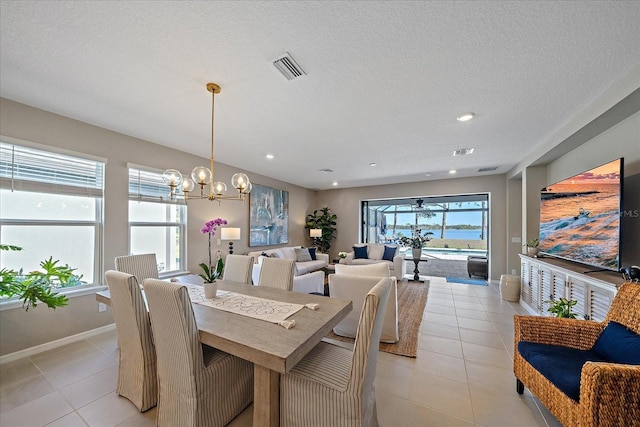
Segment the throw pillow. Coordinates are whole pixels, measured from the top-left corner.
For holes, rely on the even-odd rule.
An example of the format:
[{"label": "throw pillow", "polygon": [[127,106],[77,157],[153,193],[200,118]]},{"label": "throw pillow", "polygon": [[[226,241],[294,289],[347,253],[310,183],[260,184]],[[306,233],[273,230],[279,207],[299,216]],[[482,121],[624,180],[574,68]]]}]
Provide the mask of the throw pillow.
[{"label": "throw pillow", "polygon": [[383,256],[384,250],[384,245],[378,244],[369,244],[368,247],[368,258],[370,259],[381,260]]},{"label": "throw pillow", "polygon": [[296,260],[298,262],[305,262],[310,261],[312,260],[310,254],[309,250],[306,248],[295,248]]},{"label": "throw pillow", "polygon": [[353,247],[354,251],[354,259],[366,259],[368,258],[367,253],[367,247],[365,246],[359,247],[355,246]]},{"label": "throw pillow", "polygon": [[385,246],[384,253],[382,258],[383,260],[392,261],[396,254],[397,250],[397,246]]},{"label": "throw pillow", "polygon": [[309,247],[308,250],[312,260],[317,260],[316,253],[317,248],[315,247]]},{"label": "throw pillow", "polygon": [[610,321],[598,338],[593,346],[592,350],[608,361],[616,363],[640,365],[640,336],[631,330],[616,322]]}]

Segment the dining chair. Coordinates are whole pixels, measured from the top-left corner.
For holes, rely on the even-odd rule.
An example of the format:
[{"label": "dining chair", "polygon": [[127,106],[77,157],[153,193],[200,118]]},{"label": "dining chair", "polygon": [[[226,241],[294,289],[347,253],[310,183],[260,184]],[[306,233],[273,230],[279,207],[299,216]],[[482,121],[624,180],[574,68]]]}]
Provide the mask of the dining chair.
[{"label": "dining chair", "polygon": [[253,401],[253,365],[249,362],[208,346],[201,344],[191,301],[185,286],[155,279],[145,279],[144,284],[150,315],[157,356],[159,397],[156,423],[160,426],[225,426]]},{"label": "dining chair", "polygon": [[376,403],[375,381],[378,347],[382,326],[383,318],[392,284],[391,278],[382,278],[368,293],[363,304],[353,350],[339,347],[323,341],[316,346],[289,372],[281,375],[280,386],[280,426],[378,426]]},{"label": "dining chair", "polygon": [[294,259],[265,258],[262,263],[258,284],[258,286],[266,286],[279,289],[291,291],[293,290],[293,283],[295,272],[295,263]]},{"label": "dining chair", "polygon": [[252,282],[251,276],[254,263],[254,258],[251,256],[229,254],[226,259],[223,276],[223,280],[227,280],[247,284],[251,284]]},{"label": "dining chair", "polygon": [[115,257],[115,269],[118,271],[134,275],[139,283],[142,284],[144,279],[151,278],[159,278],[158,271],[157,262],[155,253],[147,253],[149,254],[144,254],[121,256]]},{"label": "dining chair", "polygon": [[151,326],[148,312],[139,286],[135,276],[126,273],[110,270],[105,273],[106,281],[110,292],[112,312],[116,325],[119,353],[119,365],[117,393],[131,401],[142,413],[157,404],[157,377],[156,354],[152,336]]}]

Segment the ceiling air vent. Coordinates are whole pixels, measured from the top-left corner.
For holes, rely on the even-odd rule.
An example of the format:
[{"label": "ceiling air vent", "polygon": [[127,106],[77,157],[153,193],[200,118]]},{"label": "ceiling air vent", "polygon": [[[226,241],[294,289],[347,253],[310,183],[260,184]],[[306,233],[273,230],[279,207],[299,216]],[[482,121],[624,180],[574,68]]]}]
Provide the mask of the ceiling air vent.
[{"label": "ceiling air vent", "polygon": [[272,60],[273,65],[289,80],[293,80],[306,74],[289,53],[286,52]]},{"label": "ceiling air vent", "polygon": [[332,173],[333,171],[332,169],[326,168],[322,168],[324,169],[319,169],[320,172],[328,173]]},{"label": "ceiling air vent", "polygon": [[454,156],[460,156],[464,155],[471,154],[474,152],[474,148],[463,148],[461,149],[455,150],[453,153]]},{"label": "ceiling air vent", "polygon": [[482,168],[478,169],[478,172],[486,172],[493,171],[497,170],[497,167],[484,167],[486,168]]}]

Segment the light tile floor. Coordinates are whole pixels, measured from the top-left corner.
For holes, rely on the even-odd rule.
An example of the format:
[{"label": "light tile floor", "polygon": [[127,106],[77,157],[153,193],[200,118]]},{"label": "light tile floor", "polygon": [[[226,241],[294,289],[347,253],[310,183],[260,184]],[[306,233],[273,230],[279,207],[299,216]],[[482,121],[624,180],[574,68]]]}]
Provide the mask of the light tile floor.
[{"label": "light tile floor", "polygon": [[[515,393],[515,380],[512,372],[513,336],[513,313],[526,313],[519,304],[501,301],[497,284],[482,286],[446,283],[444,278],[432,277],[427,304],[420,333],[418,356],[414,359],[380,352],[376,378],[378,415],[380,426],[478,426],[483,427],[516,426],[560,426],[556,419],[526,390],[523,396]],[[72,427],[77,426],[155,426],[155,408],[141,415],[127,399],[118,397],[115,391],[117,379],[117,337],[114,331],[27,358],[0,365],[0,423],[1,427],[56,426]],[[251,405],[229,425],[236,427],[252,426],[252,409]]]}]

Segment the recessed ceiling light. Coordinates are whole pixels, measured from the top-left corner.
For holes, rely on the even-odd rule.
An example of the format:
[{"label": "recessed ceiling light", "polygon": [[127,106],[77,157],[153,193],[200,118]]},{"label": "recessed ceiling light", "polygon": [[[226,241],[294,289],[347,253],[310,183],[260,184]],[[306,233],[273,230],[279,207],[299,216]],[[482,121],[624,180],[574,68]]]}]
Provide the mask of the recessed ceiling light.
[{"label": "recessed ceiling light", "polygon": [[428,177],[432,175],[431,173],[425,173],[424,175]]},{"label": "recessed ceiling light", "polygon": [[455,170],[449,170],[449,174],[454,174],[458,171]]},{"label": "recessed ceiling light", "polygon": [[377,163],[373,162],[369,164],[370,167],[374,167],[377,166]]},{"label": "recessed ceiling light", "polygon": [[475,115],[476,114],[472,112],[468,112],[463,114],[458,117],[457,116],[457,120],[463,122],[471,120]]},{"label": "recessed ceiling light", "polygon": [[332,186],[333,185],[334,186],[338,186],[338,182],[333,182]]},{"label": "recessed ceiling light", "polygon": [[266,157],[268,159],[273,159],[274,157],[275,156],[271,154],[267,154]]}]

